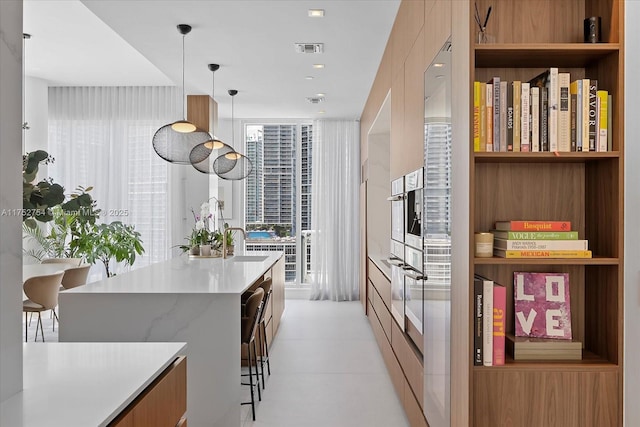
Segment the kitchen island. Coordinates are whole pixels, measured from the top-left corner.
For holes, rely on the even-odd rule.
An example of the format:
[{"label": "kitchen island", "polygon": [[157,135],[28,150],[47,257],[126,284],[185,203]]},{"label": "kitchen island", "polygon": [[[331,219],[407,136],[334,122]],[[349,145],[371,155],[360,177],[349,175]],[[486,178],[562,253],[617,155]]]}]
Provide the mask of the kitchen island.
[{"label": "kitchen island", "polygon": [[[204,258],[190,259],[186,255],[63,292],[59,295],[60,342],[186,342],[188,362],[187,371],[187,414],[190,427],[227,427],[240,426],[240,294],[265,277],[272,277],[274,286],[273,303],[273,318],[278,321],[284,306],[284,258],[282,252],[251,252],[228,258]],[[274,322],[273,334],[278,325]]]}]

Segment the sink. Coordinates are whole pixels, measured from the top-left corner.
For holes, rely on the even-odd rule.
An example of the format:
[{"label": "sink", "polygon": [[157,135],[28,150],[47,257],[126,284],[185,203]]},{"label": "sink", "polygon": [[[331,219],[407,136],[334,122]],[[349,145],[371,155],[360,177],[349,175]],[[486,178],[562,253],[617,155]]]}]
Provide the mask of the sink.
[{"label": "sink", "polygon": [[235,262],[260,262],[264,261],[269,257],[267,256],[257,256],[241,255],[237,255],[239,256],[234,256],[231,260]]}]

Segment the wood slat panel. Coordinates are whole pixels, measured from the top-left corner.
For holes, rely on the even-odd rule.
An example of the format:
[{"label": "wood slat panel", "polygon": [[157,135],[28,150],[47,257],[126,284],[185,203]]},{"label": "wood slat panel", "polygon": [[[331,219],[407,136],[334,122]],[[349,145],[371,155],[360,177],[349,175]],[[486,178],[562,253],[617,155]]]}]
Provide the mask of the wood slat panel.
[{"label": "wood slat panel", "polygon": [[402,72],[397,74],[392,82],[391,91],[391,118],[390,141],[390,181],[401,177],[405,174],[403,171],[408,168],[405,165],[407,154],[402,151],[404,146],[403,137],[404,139],[404,107],[405,103],[404,99],[405,95],[404,92],[405,88],[404,83],[404,66]]},{"label": "wood slat panel", "polygon": [[586,231],[590,249],[601,255],[616,257],[620,255],[621,245],[619,245],[620,233],[620,212],[623,207],[620,190],[618,164],[618,158],[607,161],[590,163],[586,165],[585,211],[586,215]]},{"label": "wood slat panel", "polygon": [[474,371],[474,413],[473,426],[478,427],[510,426],[515,427],[588,427],[619,426],[621,422],[617,409],[619,399],[618,374],[614,372],[546,372],[542,368],[538,370],[516,372],[503,370],[481,371]]},{"label": "wood slat panel", "polygon": [[397,394],[401,403],[404,398],[404,384],[406,381],[403,373],[389,342],[384,336],[384,332],[373,307],[370,305],[370,314],[369,319],[377,342],[380,349],[388,371]]},{"label": "wood slat panel", "polygon": [[422,167],[424,163],[424,82],[425,61],[424,33],[420,32],[407,57],[404,69],[405,74],[404,81],[404,126],[402,144],[396,152],[398,156],[402,156],[401,173],[403,175]]},{"label": "wood slat panel", "polygon": [[405,0],[407,4],[407,38],[409,43],[413,44],[419,36],[423,28],[425,20],[425,0]]}]

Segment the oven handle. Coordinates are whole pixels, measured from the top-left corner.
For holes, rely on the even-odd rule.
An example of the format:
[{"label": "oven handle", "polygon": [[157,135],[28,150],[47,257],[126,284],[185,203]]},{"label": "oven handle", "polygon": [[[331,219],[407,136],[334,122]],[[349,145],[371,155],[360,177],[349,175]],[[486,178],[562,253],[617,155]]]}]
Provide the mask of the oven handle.
[{"label": "oven handle", "polygon": [[402,274],[414,280],[428,280],[427,274],[423,274],[417,271],[411,267],[407,265],[406,264],[403,268]]},{"label": "oven handle", "polygon": [[405,265],[404,263],[401,259],[388,257],[390,258],[387,258],[387,262],[392,265],[398,267],[402,267],[403,269]]},{"label": "oven handle", "polygon": [[401,201],[405,199],[404,195],[395,195],[387,198],[387,201]]}]

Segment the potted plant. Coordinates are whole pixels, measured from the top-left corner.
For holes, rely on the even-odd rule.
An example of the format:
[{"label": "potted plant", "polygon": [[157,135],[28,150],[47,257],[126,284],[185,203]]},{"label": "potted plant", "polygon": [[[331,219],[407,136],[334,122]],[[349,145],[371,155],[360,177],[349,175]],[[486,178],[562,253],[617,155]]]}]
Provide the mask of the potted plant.
[{"label": "potted plant", "polygon": [[84,256],[87,262],[93,264],[98,260],[102,262],[105,268],[107,277],[112,277],[115,275],[110,269],[110,263],[113,258],[117,262],[125,262],[126,265],[133,265],[137,255],[141,255],[144,251],[140,237],[140,233],[136,231],[132,225],[126,225],[119,221],[115,221],[109,224],[100,224],[84,228],[77,233],[76,239],[72,241],[71,246],[73,251]]},{"label": "potted plant", "polygon": [[[234,251],[234,234],[232,231],[228,230],[229,226],[226,222],[224,226],[225,231],[224,232],[225,243],[227,248],[227,255],[233,255]],[[222,243],[223,233],[218,232],[215,237],[217,245],[222,248]]]}]

